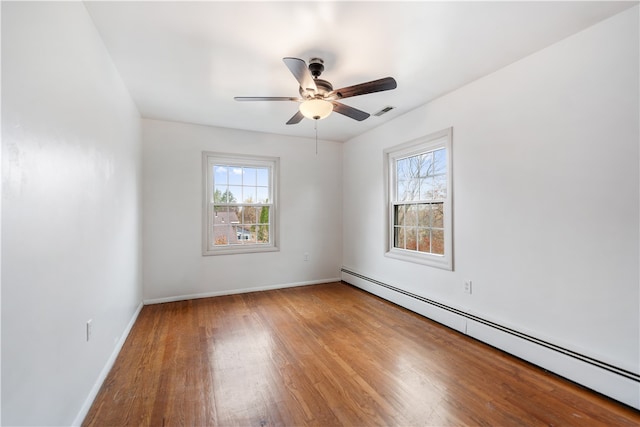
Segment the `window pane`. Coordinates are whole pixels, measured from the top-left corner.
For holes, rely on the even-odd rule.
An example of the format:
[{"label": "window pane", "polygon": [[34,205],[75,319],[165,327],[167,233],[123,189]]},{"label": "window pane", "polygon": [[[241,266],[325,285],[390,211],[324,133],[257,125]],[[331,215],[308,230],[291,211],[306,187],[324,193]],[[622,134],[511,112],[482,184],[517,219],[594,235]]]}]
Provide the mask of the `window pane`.
[{"label": "window pane", "polygon": [[267,224],[270,222],[269,207],[263,207],[259,208],[256,208],[257,222],[255,223],[262,224]]},{"label": "window pane", "polygon": [[269,226],[267,225],[260,225],[258,226],[257,227],[257,242],[260,243],[269,243]]},{"label": "window pane", "polygon": [[236,225],[234,225],[229,227],[228,236],[228,240],[230,245],[237,245],[242,243],[238,238],[238,228],[240,228]]},{"label": "window pane", "polygon": [[247,206],[242,209],[242,223],[245,224],[256,224],[258,219],[257,214],[257,207]]},{"label": "window pane", "polygon": [[257,185],[260,186],[268,187],[270,185],[269,178],[269,169],[267,168],[256,168],[257,180]]},{"label": "window pane", "polygon": [[406,199],[408,201],[416,201],[420,199],[420,180],[421,179],[417,178],[415,179],[407,182],[406,191],[407,196]]},{"label": "window pane", "polygon": [[420,200],[429,200],[433,199],[433,195],[434,183],[433,177],[428,177],[420,180]]},{"label": "window pane", "polygon": [[213,200],[214,203],[225,203],[227,202],[225,198],[224,199],[224,194],[227,192],[228,188],[226,185],[216,185],[215,188]]},{"label": "window pane", "polygon": [[417,205],[413,204],[411,205],[407,205],[406,207],[405,218],[405,225],[410,226],[416,226],[417,224]]},{"label": "window pane", "polygon": [[397,183],[396,196],[396,200],[399,201],[406,201],[408,198],[407,192],[406,181],[404,180],[399,180]]},{"label": "window pane", "polygon": [[401,159],[396,161],[396,176],[398,181],[405,181],[409,179],[410,178],[409,169],[409,161],[406,157],[405,159]]},{"label": "window pane", "polygon": [[405,205],[396,205],[394,208],[394,225],[404,225],[405,215]]},{"label": "window pane", "polygon": [[228,182],[227,173],[227,168],[224,166],[220,165],[216,165],[213,167],[214,171],[214,183],[217,185],[222,185],[226,186]]},{"label": "window pane", "polygon": [[420,156],[414,156],[409,158],[409,174],[408,179],[414,180],[420,176],[421,162]]},{"label": "window pane", "polygon": [[417,207],[417,225],[421,227],[430,227],[430,204],[418,204]]},{"label": "window pane", "polygon": [[257,203],[269,203],[269,189],[266,187],[257,187],[256,190],[256,198],[254,202]]},{"label": "window pane", "polygon": [[237,209],[231,209],[227,206],[223,206],[215,205],[214,208],[213,224],[216,225],[237,223],[239,222]]},{"label": "window pane", "polygon": [[433,153],[429,152],[419,156],[420,162],[420,171],[419,176],[422,178],[433,175]]},{"label": "window pane", "polygon": [[432,243],[431,241],[432,247],[431,252],[435,254],[444,255],[444,230],[437,230],[433,229],[431,235],[432,233]]},{"label": "window pane", "polygon": [[424,228],[420,228],[419,231],[418,247],[418,251],[423,252],[429,253],[431,250],[431,237],[430,229]]},{"label": "window pane", "polygon": [[229,186],[229,194],[225,195],[223,195],[223,199],[226,198],[227,203],[234,203],[239,202],[243,200],[243,197],[242,186]]},{"label": "window pane", "polygon": [[404,228],[402,227],[394,227],[394,247],[404,249],[405,245]]},{"label": "window pane", "polygon": [[406,249],[409,250],[417,250],[417,228],[413,227],[407,227],[405,229]]},{"label": "window pane", "polygon": [[256,187],[250,187],[244,186],[243,189],[243,203],[255,203],[257,198]]},{"label": "window pane", "polygon": [[218,246],[219,245],[229,245],[229,235],[231,231],[231,226],[227,224],[221,225],[213,225],[213,238],[212,240],[214,245]]},{"label": "window pane", "polygon": [[234,228],[236,234],[237,242],[241,244],[255,243],[255,237],[252,232],[251,227],[245,226],[238,226]]},{"label": "window pane", "polygon": [[431,205],[431,215],[432,227],[437,228],[444,228],[444,220],[443,203],[436,203]]},{"label": "window pane", "polygon": [[255,168],[248,167],[244,167],[243,170],[243,185],[248,186],[255,186],[257,183],[257,172]]},{"label": "window pane", "polygon": [[229,174],[228,172],[229,178],[229,184],[232,185],[242,185],[242,168],[240,167],[231,166],[230,168],[229,166]]},{"label": "window pane", "polygon": [[434,158],[434,169],[433,174],[442,174],[446,173],[446,149],[442,148],[433,152]]},{"label": "window pane", "polygon": [[446,198],[447,190],[446,175],[438,175],[434,177],[434,190],[433,199],[441,199]]}]

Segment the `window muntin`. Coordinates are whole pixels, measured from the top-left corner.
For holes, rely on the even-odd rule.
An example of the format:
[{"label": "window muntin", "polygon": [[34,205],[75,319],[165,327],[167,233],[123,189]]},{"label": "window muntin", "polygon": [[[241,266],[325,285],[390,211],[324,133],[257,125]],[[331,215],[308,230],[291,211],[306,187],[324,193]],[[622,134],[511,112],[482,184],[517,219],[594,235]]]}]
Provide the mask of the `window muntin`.
[{"label": "window muntin", "polygon": [[256,252],[277,250],[276,239],[276,184],[278,159],[262,157],[204,153],[203,158],[206,191],[203,215],[205,219],[203,246],[203,255],[210,255],[249,252]]},{"label": "window muntin", "polygon": [[426,264],[452,270],[451,189],[451,130],[449,129],[408,143],[397,146],[385,151],[386,172],[389,198],[389,228],[387,250],[388,256]]}]

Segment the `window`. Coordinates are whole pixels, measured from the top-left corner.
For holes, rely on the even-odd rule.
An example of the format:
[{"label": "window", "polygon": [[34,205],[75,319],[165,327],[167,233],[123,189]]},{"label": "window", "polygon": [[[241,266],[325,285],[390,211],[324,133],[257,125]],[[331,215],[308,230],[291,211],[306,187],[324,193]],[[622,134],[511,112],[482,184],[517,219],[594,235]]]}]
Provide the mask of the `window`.
[{"label": "window", "polygon": [[222,154],[207,152],[203,152],[204,197],[203,214],[203,255],[212,255],[238,253],[272,251],[278,250],[277,241],[277,196],[278,158]]},{"label": "window", "polygon": [[451,201],[452,197],[451,172],[451,128],[392,148],[385,151],[386,174],[388,201],[388,233],[387,256],[442,268],[452,270],[452,222]]}]

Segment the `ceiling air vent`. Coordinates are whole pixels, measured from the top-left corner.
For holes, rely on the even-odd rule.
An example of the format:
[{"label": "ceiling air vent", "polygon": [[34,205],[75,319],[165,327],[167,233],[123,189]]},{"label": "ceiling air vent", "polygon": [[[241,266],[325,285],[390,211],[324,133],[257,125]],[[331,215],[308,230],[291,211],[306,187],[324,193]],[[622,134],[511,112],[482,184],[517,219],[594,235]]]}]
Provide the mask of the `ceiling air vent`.
[{"label": "ceiling air vent", "polygon": [[379,116],[378,117],[383,115],[394,109],[396,107],[388,106],[384,108],[376,113],[372,114],[375,116]]}]

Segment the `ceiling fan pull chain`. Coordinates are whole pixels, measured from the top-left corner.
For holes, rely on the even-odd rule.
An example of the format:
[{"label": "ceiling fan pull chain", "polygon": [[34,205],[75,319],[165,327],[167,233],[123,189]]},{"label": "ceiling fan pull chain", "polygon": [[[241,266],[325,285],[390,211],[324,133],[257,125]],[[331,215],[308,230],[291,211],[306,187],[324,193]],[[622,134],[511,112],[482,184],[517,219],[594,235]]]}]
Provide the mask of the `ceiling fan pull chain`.
[{"label": "ceiling fan pull chain", "polygon": [[317,124],[318,120],[314,120],[315,137],[316,141],[315,152],[316,156],[318,153],[318,139]]}]

